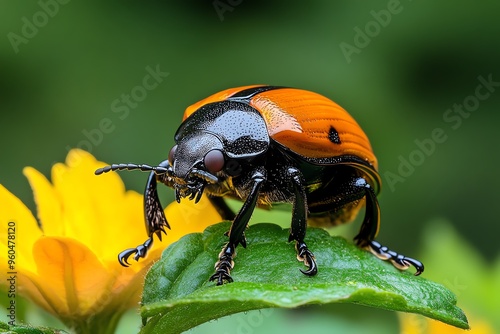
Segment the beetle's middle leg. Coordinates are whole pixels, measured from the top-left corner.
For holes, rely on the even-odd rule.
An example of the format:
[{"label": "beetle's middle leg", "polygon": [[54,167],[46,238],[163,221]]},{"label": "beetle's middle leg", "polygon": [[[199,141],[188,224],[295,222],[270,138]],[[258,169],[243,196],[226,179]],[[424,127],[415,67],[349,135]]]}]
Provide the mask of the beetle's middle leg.
[{"label": "beetle's middle leg", "polygon": [[221,285],[225,282],[232,282],[233,280],[230,273],[234,265],[233,259],[235,255],[235,250],[239,243],[240,244],[245,247],[246,242],[244,236],[244,231],[255,208],[261,187],[266,180],[265,171],[257,169],[253,172],[251,179],[253,183],[251,191],[239,212],[234,219],[229,232],[228,231],[229,241],[223,248],[219,255],[219,259],[215,265],[215,273],[210,277],[209,281],[217,281],[217,285]]},{"label": "beetle's middle leg", "polygon": [[[208,196],[209,199],[211,203],[219,214],[223,220],[230,221],[234,221],[236,215],[233,210],[229,207],[223,197]],[[246,238],[244,232],[243,233],[240,242],[244,248],[245,246],[246,248]],[[225,236],[229,236],[230,231],[225,232]]]},{"label": "beetle's middle leg", "polygon": [[294,199],[291,228],[289,237],[289,241],[295,240],[296,242],[297,259],[305,264],[309,268],[306,270],[299,269],[302,273],[309,276],[313,276],[317,274],[317,266],[314,255],[308,248],[304,240],[305,239],[307,223],[307,203],[306,194],[302,179],[302,175],[299,170],[291,166],[288,170],[288,174],[290,177],[293,185]]}]

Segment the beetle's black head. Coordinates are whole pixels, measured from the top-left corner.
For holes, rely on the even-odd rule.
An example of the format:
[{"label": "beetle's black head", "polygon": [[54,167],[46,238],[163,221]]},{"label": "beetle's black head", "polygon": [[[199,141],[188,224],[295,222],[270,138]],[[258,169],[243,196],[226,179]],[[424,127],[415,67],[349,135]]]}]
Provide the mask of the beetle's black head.
[{"label": "beetle's black head", "polygon": [[224,163],[223,150],[223,146],[220,140],[215,136],[209,133],[197,133],[190,136],[185,137],[176,144],[171,150],[168,158],[171,165],[174,176],[177,182],[181,183],[186,183],[190,178],[195,177],[198,171],[204,171],[213,175],[211,179],[216,180],[215,174],[221,170]]},{"label": "beetle's black head", "polygon": [[213,184],[219,182],[219,178],[217,174],[222,168],[224,164],[224,158],[222,152],[223,146],[218,138],[209,133],[194,133],[178,141],[170,151],[168,159],[171,169],[171,177],[176,194],[177,202],[182,197],[199,198],[204,188],[208,184]]},{"label": "beetle's black head", "polygon": [[268,150],[270,140],[264,120],[258,111],[246,104],[232,101],[225,101],[204,105],[184,121],[177,131],[175,137],[176,144],[170,152],[168,160],[172,168],[172,177],[177,198],[189,196],[193,198],[201,192],[207,184],[219,183],[230,177],[235,177],[244,171],[244,166]]}]

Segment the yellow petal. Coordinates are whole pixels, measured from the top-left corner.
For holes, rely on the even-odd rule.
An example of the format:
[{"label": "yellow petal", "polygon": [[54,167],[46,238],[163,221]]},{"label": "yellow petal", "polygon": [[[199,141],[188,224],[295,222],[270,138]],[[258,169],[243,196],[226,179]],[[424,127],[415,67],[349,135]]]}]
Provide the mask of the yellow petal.
[{"label": "yellow petal", "polygon": [[64,226],[62,217],[63,209],[61,200],[52,185],[43,174],[31,167],[25,167],[22,172],[27,178],[33,191],[35,202],[37,206],[37,213],[44,235],[53,236],[64,235]]},{"label": "yellow petal", "polygon": [[122,181],[117,173],[112,173],[100,176],[95,176],[94,171],[105,164],[99,162],[90,154],[81,150],[70,150],[66,161],[67,165],[61,164],[54,165],[52,171],[52,179],[55,187],[61,199],[63,199],[64,214],[65,236],[77,239],[86,245],[97,254],[102,254],[109,248],[109,244],[120,235],[127,221],[128,210],[124,206],[124,199],[125,189]]},{"label": "yellow petal", "polygon": [[160,246],[152,249],[148,254],[147,258],[139,261],[140,262],[131,261],[132,265],[126,268],[120,265],[116,259],[108,263],[108,269],[112,272],[116,274],[116,279],[112,288],[115,293],[120,296],[118,301],[121,305],[120,306],[126,309],[132,307],[136,307],[140,300],[140,296],[144,282],[144,278],[147,272],[155,260],[159,259],[163,250]]},{"label": "yellow petal", "polygon": [[[30,210],[17,197],[7,190],[4,186],[0,184],[0,242],[4,251],[2,255],[7,256],[7,251],[9,246],[14,246],[15,256],[15,270],[26,270],[35,271],[35,265],[32,255],[31,250],[35,242],[42,234],[37,222]],[[12,271],[7,268],[8,264],[4,257],[0,264],[2,272]]]},{"label": "yellow petal", "polygon": [[160,257],[163,250],[168,244],[165,240],[162,244],[155,236],[153,245],[148,254],[147,258],[143,259],[138,262],[130,261],[133,265],[127,268],[122,267],[118,262],[117,255],[124,250],[129,248],[133,248],[144,243],[148,237],[144,222],[143,201],[143,196],[133,191],[126,191],[124,201],[118,205],[122,206],[126,216],[123,220],[114,224],[114,233],[108,242],[108,247],[99,256],[109,270],[119,272],[123,269],[130,274],[135,274],[140,271],[146,266],[150,266],[152,262],[156,260]]},{"label": "yellow petal", "polygon": [[[16,267],[18,273],[19,292],[26,295],[39,305],[68,323],[96,313],[107,314],[109,308],[120,309],[137,304],[144,274],[152,263],[168,245],[188,233],[201,232],[208,226],[220,222],[221,217],[205,196],[196,206],[192,201],[184,200],[181,205],[175,203],[164,210],[172,229],[161,244],[157,239],[147,258],[128,268],[120,267],[116,255],[123,250],[143,243],[147,237],[144,224],[143,201],[142,195],[132,191],[125,192],[124,185],[117,172],[98,176],[94,175],[95,170],[105,165],[86,152],[79,150],[70,150],[65,164],[55,164],[52,169],[52,185],[41,173],[30,167],[25,168],[24,172],[32,187],[45,237],[38,226],[35,218],[22,202],[0,185],[0,205],[5,206],[0,208],[0,219],[7,224],[10,220],[16,223],[17,258]],[[5,228],[0,230],[5,245],[8,236]],[[5,266],[7,258],[5,254],[0,254],[1,265]]]},{"label": "yellow petal", "polygon": [[[171,229],[166,229],[167,235],[162,237],[162,241],[159,241],[155,235],[153,246],[149,252],[146,259],[139,260],[139,264],[132,260],[133,265],[126,269],[142,270],[138,265],[146,266],[161,256],[161,252],[172,243],[178,240],[183,236],[190,233],[202,232],[209,226],[220,222],[222,218],[211,204],[206,196],[202,196],[199,202],[195,205],[194,201],[184,200],[180,204],[175,202],[168,205],[164,212]],[[116,249],[114,246],[115,252],[111,254],[111,258],[116,259],[116,255],[121,251],[128,248],[133,248],[143,243],[147,238],[144,222],[143,214],[141,205],[141,210],[131,210],[127,226],[120,234],[119,239],[122,248]],[[142,204],[142,197],[136,193],[131,193],[127,192],[127,198],[133,206],[138,205],[135,201],[139,198]]]},{"label": "yellow petal", "polygon": [[[120,207],[123,212],[123,218],[118,221],[112,221],[113,230],[109,232],[111,235],[112,242],[102,255],[106,259],[113,259],[116,263],[117,254],[125,249],[135,247],[143,243],[148,237],[147,232],[145,227],[144,214],[143,196],[133,191],[127,191],[121,201],[121,203],[113,203],[114,206]],[[155,241],[152,247],[157,248],[159,243]]]},{"label": "yellow petal", "polygon": [[[148,238],[144,224],[143,196],[133,191],[125,191],[125,187],[118,173],[109,173],[97,176],[94,174],[95,170],[107,164],[97,161],[90,153],[73,148],[68,154],[65,164],[54,164],[52,171],[52,179],[56,190],[63,203],[63,223],[65,230],[63,235],[77,239],[89,247],[105,264],[109,261],[117,261],[117,255],[125,249],[138,246]],[[161,248],[160,242],[155,242],[152,251],[157,248]]]},{"label": "yellow petal", "polygon": [[[29,271],[24,270],[17,272],[17,282],[18,293],[23,296],[29,298],[33,302],[52,314],[57,315],[59,307],[52,305],[44,294],[45,292],[41,289],[39,281],[37,274]],[[57,302],[62,303],[60,300]]]},{"label": "yellow petal", "polygon": [[169,243],[176,241],[188,233],[202,232],[209,226],[223,221],[221,217],[205,195],[199,201],[196,205],[194,201],[184,200],[179,204],[175,202],[167,206],[165,213],[167,220],[171,226],[171,230],[166,232],[168,233],[166,240]]},{"label": "yellow petal", "polygon": [[[427,333],[434,334],[462,334],[466,332],[461,329],[443,323],[435,320],[428,320],[429,328]],[[466,333],[471,334],[493,334],[493,329],[489,325],[489,324],[483,321],[478,321],[474,318],[470,318],[470,323],[471,329]]]},{"label": "yellow petal", "polygon": [[405,313],[399,313],[400,325],[400,334],[461,334],[465,333],[470,334],[493,334],[494,332],[491,325],[482,319],[476,317],[467,312],[471,329],[468,331],[446,324],[442,322],[425,317],[417,314]]},{"label": "yellow petal", "polygon": [[84,245],[73,239],[61,237],[43,237],[36,242],[33,251],[33,255],[37,264],[37,277],[33,279],[35,284],[42,293],[48,302],[56,308],[59,316],[66,317],[73,317],[77,315],[83,315],[98,311],[98,305],[102,305],[111,292],[111,287],[114,283],[114,278],[104,267],[97,257]]}]

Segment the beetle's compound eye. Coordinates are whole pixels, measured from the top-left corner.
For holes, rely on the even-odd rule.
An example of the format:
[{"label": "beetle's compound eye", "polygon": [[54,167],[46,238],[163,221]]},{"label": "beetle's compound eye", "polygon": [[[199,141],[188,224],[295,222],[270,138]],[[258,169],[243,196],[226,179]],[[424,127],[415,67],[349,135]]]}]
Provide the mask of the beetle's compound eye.
[{"label": "beetle's compound eye", "polygon": [[172,147],[168,155],[168,160],[171,166],[172,165],[173,165],[175,155],[178,145],[176,145]]},{"label": "beetle's compound eye", "polygon": [[204,160],[204,164],[207,170],[208,171],[213,174],[217,173],[217,172],[221,171],[224,166],[225,161],[223,153],[219,150],[211,150],[205,155]]}]

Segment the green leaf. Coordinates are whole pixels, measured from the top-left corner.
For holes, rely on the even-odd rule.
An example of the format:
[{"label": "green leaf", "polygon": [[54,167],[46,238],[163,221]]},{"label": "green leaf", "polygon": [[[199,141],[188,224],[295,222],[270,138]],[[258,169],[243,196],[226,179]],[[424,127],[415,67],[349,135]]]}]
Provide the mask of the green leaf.
[{"label": "green leaf", "polygon": [[14,326],[10,326],[6,323],[0,321],[0,327],[1,333],[11,334],[59,334],[68,333],[64,331],[47,327],[38,327],[22,324],[17,324]]},{"label": "green leaf", "polygon": [[203,234],[188,234],[166,249],[161,260],[154,265],[147,275],[143,294],[141,315],[147,322],[141,333],[180,333],[207,321],[243,311],[272,307],[293,308],[308,304],[353,303],[390,310],[418,313],[464,329],[469,328],[465,314],[456,305],[456,296],[441,285],[406,272],[400,272],[389,263],[380,260],[340,237],[332,237],[324,229],[310,228],[307,235],[308,246],[315,254],[319,270],[317,276],[309,277],[299,272],[299,268],[304,269],[303,263],[297,261],[293,243],[288,243],[288,231],[273,224],[255,224],[246,231],[248,248],[239,247],[232,272],[233,283],[218,286],[207,280],[214,272],[214,264],[221,249],[228,240],[223,234],[229,229],[229,223],[222,223],[208,227]]}]

